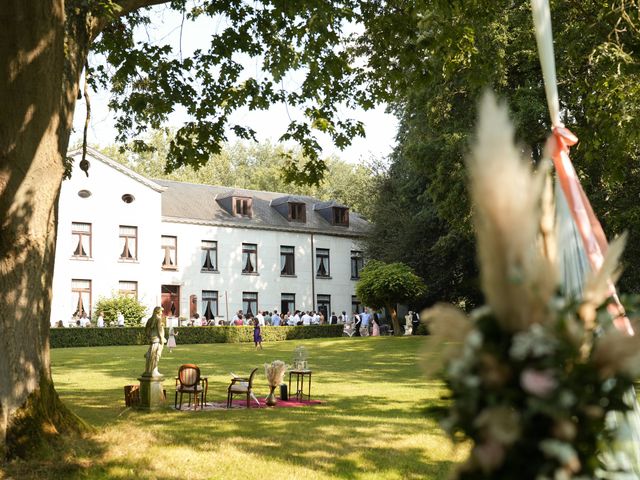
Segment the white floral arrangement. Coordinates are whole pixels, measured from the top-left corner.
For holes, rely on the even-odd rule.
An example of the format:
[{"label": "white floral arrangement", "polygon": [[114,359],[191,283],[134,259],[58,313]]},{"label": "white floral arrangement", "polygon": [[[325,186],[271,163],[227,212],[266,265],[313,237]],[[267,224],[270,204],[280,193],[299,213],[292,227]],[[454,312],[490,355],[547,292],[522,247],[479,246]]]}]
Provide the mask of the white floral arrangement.
[{"label": "white floral arrangement", "polygon": [[268,384],[272,387],[276,387],[282,384],[286,370],[290,367],[280,360],[276,360],[270,363],[264,364],[265,372]]}]

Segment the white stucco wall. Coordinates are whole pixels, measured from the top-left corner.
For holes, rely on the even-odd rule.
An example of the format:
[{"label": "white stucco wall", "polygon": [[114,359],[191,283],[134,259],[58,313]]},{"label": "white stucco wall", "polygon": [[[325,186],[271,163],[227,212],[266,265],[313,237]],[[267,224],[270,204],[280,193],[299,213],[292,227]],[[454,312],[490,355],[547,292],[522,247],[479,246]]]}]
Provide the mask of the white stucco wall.
[{"label": "white stucco wall", "polygon": [[[71,179],[63,181],[60,196],[55,267],[54,271],[51,324],[59,320],[69,321],[76,308],[71,295],[71,279],[91,279],[92,295],[91,313],[100,296],[108,297],[119,289],[119,281],[138,281],[138,297],[151,311],[159,291],[158,280],[158,254],[160,241],[161,193],[90,156],[89,178],[75,164]],[[75,259],[72,254],[76,246],[71,232],[72,222],[92,223],[92,255],[90,259]],[[119,225],[138,226],[138,258],[136,262],[125,262],[120,260]],[[122,201],[122,195],[130,193],[136,198],[130,205]],[[80,198],[77,193],[83,189],[92,192],[89,198]]]},{"label": "white stucco wall", "polygon": [[[161,235],[177,236],[178,269],[160,272],[161,285],[180,285],[180,316],[189,317],[189,297],[196,294],[198,301],[198,312],[203,315],[200,307],[203,289],[218,291],[219,316],[227,319],[227,306],[224,299],[228,302],[228,313],[229,317],[242,308],[242,292],[258,292],[258,309],[280,311],[281,293],[295,293],[295,307],[301,310],[312,310],[318,307],[312,296],[312,272],[315,276],[315,254],[311,250],[311,233],[302,233],[200,225],[163,221]],[[350,238],[313,234],[315,248],[330,248],[330,279],[314,278],[316,299],[318,294],[331,296],[331,308],[335,311],[351,311],[351,296],[355,294],[355,281],[350,279],[350,250],[358,250],[357,244]],[[218,273],[201,272],[201,244],[203,240],[218,241]],[[257,243],[258,274],[242,274],[242,243]],[[295,277],[280,276],[280,246],[295,246]],[[162,258],[159,250],[158,259]]]}]

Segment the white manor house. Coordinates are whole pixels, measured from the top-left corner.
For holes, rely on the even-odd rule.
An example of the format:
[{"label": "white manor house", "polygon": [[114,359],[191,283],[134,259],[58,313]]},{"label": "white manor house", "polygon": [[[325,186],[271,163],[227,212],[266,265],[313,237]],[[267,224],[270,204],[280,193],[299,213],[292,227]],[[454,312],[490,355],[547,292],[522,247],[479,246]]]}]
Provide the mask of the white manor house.
[{"label": "white manor house", "polygon": [[61,319],[66,325],[75,312],[85,312],[92,317],[98,299],[119,294],[135,296],[150,310],[160,304],[166,316],[189,318],[196,314],[228,320],[237,312],[315,310],[327,313],[361,311],[361,304],[355,296],[355,284],[363,264],[360,242],[370,225],[346,206],[305,196],[149,179],[90,148],[86,154],[90,164],[88,176],[77,167],[82,153],[71,153],[74,163],[72,178],[63,181],[60,195],[51,320],[52,325]]}]

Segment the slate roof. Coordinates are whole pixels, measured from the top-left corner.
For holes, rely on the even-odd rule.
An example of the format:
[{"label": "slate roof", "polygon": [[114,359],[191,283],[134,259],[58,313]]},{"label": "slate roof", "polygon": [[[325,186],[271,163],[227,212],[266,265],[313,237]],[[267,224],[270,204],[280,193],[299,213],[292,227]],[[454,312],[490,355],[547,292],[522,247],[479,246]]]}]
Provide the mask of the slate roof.
[{"label": "slate roof", "polygon": [[[356,237],[365,236],[371,225],[356,213],[349,211],[349,227],[332,225],[314,210],[314,204],[328,204],[308,196],[291,196],[287,194],[189,183],[155,179],[152,181],[166,188],[162,193],[162,212],[163,220],[181,223],[189,223],[298,232],[319,233],[341,236]],[[306,223],[290,222],[285,218],[270,204],[274,201],[282,202],[282,197],[290,197],[292,201],[307,204]],[[252,198],[252,217],[236,217],[227,212],[215,199],[228,198],[231,195]]]}]

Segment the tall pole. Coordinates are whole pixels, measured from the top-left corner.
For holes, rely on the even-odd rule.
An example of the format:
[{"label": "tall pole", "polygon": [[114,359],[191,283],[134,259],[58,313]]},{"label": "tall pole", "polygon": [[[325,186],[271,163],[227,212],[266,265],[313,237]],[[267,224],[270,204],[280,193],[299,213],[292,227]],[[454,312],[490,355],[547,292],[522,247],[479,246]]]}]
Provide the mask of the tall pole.
[{"label": "tall pole", "polygon": [[311,303],[312,301],[311,309],[315,311],[316,310],[315,306],[316,302],[315,297],[315,267],[314,258],[315,254],[314,243],[314,235],[315,234],[311,233],[311,278],[312,296]]},{"label": "tall pole", "polygon": [[229,316],[228,301],[228,293],[225,289],[225,298],[226,316],[226,321],[229,322],[230,322]]}]

